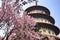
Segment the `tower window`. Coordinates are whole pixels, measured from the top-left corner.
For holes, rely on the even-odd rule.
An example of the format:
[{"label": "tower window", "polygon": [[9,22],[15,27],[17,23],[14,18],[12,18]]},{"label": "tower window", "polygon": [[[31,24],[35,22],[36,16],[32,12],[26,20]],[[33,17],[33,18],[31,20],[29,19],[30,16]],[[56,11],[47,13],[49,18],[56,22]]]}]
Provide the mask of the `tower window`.
[{"label": "tower window", "polygon": [[45,22],[49,21],[45,19]]},{"label": "tower window", "polygon": [[46,37],[44,38],[41,39],[43,40],[50,40]]},{"label": "tower window", "polygon": [[44,30],[43,28],[43,32],[46,32],[45,28]]},{"label": "tower window", "polygon": [[43,18],[41,18],[42,23],[43,22]]},{"label": "tower window", "polygon": [[39,31],[39,33],[42,33],[42,31]]},{"label": "tower window", "polygon": [[50,31],[47,32],[50,34]]},{"label": "tower window", "polygon": [[51,33],[54,34],[54,32]]}]

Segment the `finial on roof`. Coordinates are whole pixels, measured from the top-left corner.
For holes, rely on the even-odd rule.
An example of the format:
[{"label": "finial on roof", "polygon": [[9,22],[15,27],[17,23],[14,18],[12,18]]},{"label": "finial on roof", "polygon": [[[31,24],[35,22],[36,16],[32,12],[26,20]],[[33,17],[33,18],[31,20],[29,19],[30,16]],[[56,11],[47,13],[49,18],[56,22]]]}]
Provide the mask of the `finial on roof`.
[{"label": "finial on roof", "polygon": [[37,6],[38,5],[38,1],[35,1],[35,5]]}]

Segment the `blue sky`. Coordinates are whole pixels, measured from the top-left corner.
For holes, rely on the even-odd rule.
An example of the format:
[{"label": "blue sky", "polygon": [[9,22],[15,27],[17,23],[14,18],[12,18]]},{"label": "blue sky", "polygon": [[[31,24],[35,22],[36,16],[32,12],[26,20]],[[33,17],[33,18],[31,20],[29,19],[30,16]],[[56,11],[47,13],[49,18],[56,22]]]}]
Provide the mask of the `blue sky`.
[{"label": "blue sky", "polygon": [[[38,0],[39,5],[47,7],[50,11],[51,12],[51,16],[55,19],[55,24],[60,30],[60,23],[59,25],[60,21],[60,0]],[[28,4],[23,7],[24,9],[24,10],[29,7],[36,4],[33,3],[35,2]],[[0,4],[1,6],[1,1]],[[59,36],[60,36],[60,35],[59,34]]]}]

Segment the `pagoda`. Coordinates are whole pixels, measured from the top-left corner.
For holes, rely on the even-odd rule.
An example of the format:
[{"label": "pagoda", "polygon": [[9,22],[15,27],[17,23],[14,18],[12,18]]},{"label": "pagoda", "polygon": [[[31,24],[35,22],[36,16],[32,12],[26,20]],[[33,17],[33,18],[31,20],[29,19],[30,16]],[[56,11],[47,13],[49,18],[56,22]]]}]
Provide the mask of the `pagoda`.
[{"label": "pagoda", "polygon": [[50,15],[50,13],[49,9],[43,6],[39,5],[37,5],[37,1],[36,0],[36,5],[34,6],[32,6],[26,9],[25,12],[27,12],[27,16],[28,15],[34,18],[34,20],[37,24],[34,26],[37,28],[33,29],[37,32],[38,32],[42,35],[46,35],[49,36],[47,35],[55,37],[57,40],[60,40],[60,38],[56,37],[59,33],[59,29],[56,25],[55,27],[55,22],[54,18]]}]

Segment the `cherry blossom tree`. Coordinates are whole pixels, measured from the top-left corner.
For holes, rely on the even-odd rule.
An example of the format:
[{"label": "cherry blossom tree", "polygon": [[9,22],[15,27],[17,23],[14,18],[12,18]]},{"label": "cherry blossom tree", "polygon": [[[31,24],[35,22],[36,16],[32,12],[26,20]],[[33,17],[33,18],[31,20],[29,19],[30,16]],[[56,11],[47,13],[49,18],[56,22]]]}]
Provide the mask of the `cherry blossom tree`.
[{"label": "cherry blossom tree", "polygon": [[[3,40],[6,40],[7,39],[7,40],[10,40],[10,38],[11,38],[11,40],[12,40],[13,37],[11,37],[11,35],[15,37],[14,35],[16,35],[16,38],[18,36],[18,39],[20,37],[20,39],[23,39],[23,40],[25,39],[28,40],[28,38],[29,36],[32,36],[32,32],[34,34],[35,32],[34,32],[33,28],[34,28],[35,22],[33,21],[33,18],[30,17],[30,16],[26,15],[26,13],[23,13],[24,15],[22,17],[20,17],[20,14],[22,14],[20,13],[22,8],[21,8],[23,5],[27,4],[28,2],[26,2],[22,0],[2,0],[2,8],[0,9],[0,14],[1,16],[0,17],[1,22],[3,22],[3,24],[6,24],[7,25],[6,28],[7,28],[6,34],[5,37],[3,38]],[[28,0],[29,2],[32,2],[33,0]],[[35,34],[35,35],[33,35],[34,38],[35,36],[39,36]],[[5,26],[2,26],[1,28]],[[18,2],[20,1],[21,3]],[[17,32],[19,32],[17,33]],[[13,34],[15,34],[13,35]],[[26,38],[25,38],[26,37]]]},{"label": "cherry blossom tree", "polygon": [[[27,0],[27,2],[24,0],[2,0],[2,7],[0,9],[0,25],[1,23],[0,29],[2,29],[6,30],[5,35],[2,39],[0,36],[0,40],[43,40],[41,39],[45,37],[43,36],[42,36],[37,32],[36,32],[32,29],[36,28],[34,27],[36,23],[37,22],[33,21],[33,18],[27,15],[26,12],[24,12],[22,17],[20,16],[22,9],[23,11],[22,6],[24,5],[31,2],[35,1],[37,0]],[[3,26],[2,27],[2,25],[3,25]],[[4,27],[4,28],[3,29],[3,27]],[[49,38],[50,38],[50,37],[49,36]]]}]

